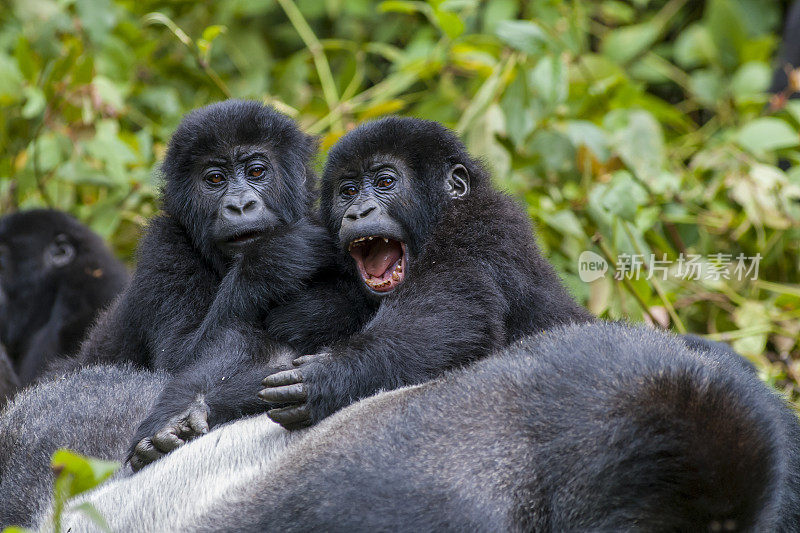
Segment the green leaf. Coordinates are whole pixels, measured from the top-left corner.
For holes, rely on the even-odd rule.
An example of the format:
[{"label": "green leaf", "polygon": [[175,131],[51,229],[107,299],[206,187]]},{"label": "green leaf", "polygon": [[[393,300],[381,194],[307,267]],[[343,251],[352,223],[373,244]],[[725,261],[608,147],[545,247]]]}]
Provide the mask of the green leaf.
[{"label": "green leaf", "polygon": [[721,76],[717,70],[709,69],[703,69],[693,72],[690,77],[689,86],[691,91],[699,102],[711,108],[715,108],[724,96],[725,92],[725,85]]},{"label": "green leaf", "polygon": [[529,100],[529,91],[526,78],[523,71],[517,68],[517,75],[507,88],[501,101],[501,107],[506,118],[506,127],[507,135],[516,146],[521,146],[535,128],[536,122],[533,112],[534,103]]},{"label": "green leaf", "polygon": [[763,152],[800,145],[800,136],[788,123],[781,119],[773,117],[761,117],[747,124],[740,129],[736,136],[738,144],[752,153],[759,154]]},{"label": "green leaf", "polygon": [[574,146],[584,146],[589,149],[600,162],[606,162],[610,156],[609,145],[607,134],[600,128],[591,122],[580,120],[574,120],[567,123],[566,133]]},{"label": "green leaf", "polygon": [[75,0],[75,6],[83,28],[84,28],[92,41],[96,45],[102,44],[116,23],[116,16],[114,6],[110,0]]},{"label": "green leaf", "polygon": [[71,478],[67,485],[69,489],[68,494],[71,497],[93,488],[109,477],[120,467],[120,463],[87,457],[65,449],[59,449],[53,454],[51,465],[53,469],[59,472],[58,479]]},{"label": "green leaf", "polygon": [[642,110],[620,110],[611,112],[605,117],[604,124],[607,130],[613,130],[612,141],[613,147],[623,161],[639,179],[648,184],[656,181],[664,166],[665,160],[665,151],[663,133],[660,125],[649,112]]},{"label": "green leaf", "polygon": [[44,111],[46,104],[45,96],[42,90],[35,86],[29,86],[24,88],[23,93],[25,97],[26,101],[21,113],[24,118],[30,119],[40,115]]},{"label": "green leaf", "polygon": [[378,10],[381,12],[396,12],[410,14],[421,11],[421,9],[418,2],[399,0],[388,0],[381,2],[378,6]]},{"label": "green leaf", "polygon": [[684,68],[690,68],[712,64],[716,58],[717,52],[716,46],[707,27],[699,23],[695,23],[677,35],[674,45],[674,57],[678,65]]},{"label": "green leaf", "polygon": [[646,22],[613,30],[607,33],[602,42],[601,49],[604,55],[619,63],[627,63],[653,45],[659,34],[660,30],[659,26],[652,22]]},{"label": "green leaf", "polygon": [[211,42],[228,29],[222,25],[212,25],[205,28],[202,33],[202,39],[210,43]]},{"label": "green leaf", "polygon": [[601,198],[601,204],[605,210],[620,217],[625,220],[630,221],[634,221],[638,208],[647,204],[649,196],[643,186],[639,183],[627,171],[619,171],[614,173],[612,180],[607,188]]},{"label": "green leaf", "polygon": [[741,66],[736,72],[731,83],[731,89],[735,98],[740,99],[746,99],[761,95],[768,89],[772,76],[772,72],[769,66],[760,62],[748,62]]},{"label": "green leaf", "polygon": [[548,55],[540,59],[534,68],[529,74],[529,84],[539,98],[552,108],[566,101],[569,89],[567,77],[568,69],[561,56],[556,57]]},{"label": "green leaf", "polygon": [[546,129],[540,129],[535,132],[528,145],[528,149],[533,153],[538,155],[541,160],[544,170],[557,173],[565,173],[573,169],[575,164],[575,149],[567,136],[560,132]]},{"label": "green leaf", "polygon": [[732,69],[739,63],[741,51],[745,46],[747,38],[745,29],[746,25],[732,0],[709,0],[706,5],[706,11],[705,18],[707,27],[718,51],[718,57],[721,65],[727,69]]},{"label": "green leaf", "polygon": [[496,27],[495,34],[504,42],[513,48],[532,55],[536,55],[542,53],[548,45],[549,39],[546,34],[539,25],[530,21],[512,20],[505,20],[499,22]]},{"label": "green leaf", "polygon": [[457,14],[447,11],[437,10],[435,13],[435,18],[438,25],[447,35],[450,39],[454,39],[459,36],[464,32],[465,27],[463,22]]},{"label": "green leaf", "polygon": [[10,104],[19,100],[19,96],[21,92],[24,79],[22,74],[17,65],[16,61],[7,55],[0,53],[0,104]]}]

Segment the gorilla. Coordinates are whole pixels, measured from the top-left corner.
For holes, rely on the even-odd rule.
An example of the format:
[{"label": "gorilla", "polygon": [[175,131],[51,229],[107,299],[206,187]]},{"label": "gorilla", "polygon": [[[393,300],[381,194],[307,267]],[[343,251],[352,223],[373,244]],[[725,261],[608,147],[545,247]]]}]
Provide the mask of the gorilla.
[{"label": "gorilla", "polygon": [[[393,118],[360,127],[343,138],[331,152],[322,185],[320,215],[327,232],[328,255],[320,260],[331,274],[304,273],[310,280],[302,289],[272,306],[266,297],[254,297],[253,282],[273,290],[285,283],[286,275],[265,281],[276,266],[258,267],[244,284],[235,267],[225,277],[199,329],[225,338],[244,327],[249,333],[234,334],[238,341],[207,342],[219,356],[200,358],[214,363],[195,364],[170,383],[153,411],[137,431],[129,459],[136,470],[222,423],[269,408],[273,419],[292,429],[314,423],[343,406],[376,391],[424,381],[483,356],[526,333],[545,329],[556,324],[590,320],[590,314],[572,300],[553,270],[536,248],[527,215],[513,200],[491,188],[488,174],[468,153],[454,135],[435,122]],[[287,249],[294,259],[309,255],[297,242],[259,251],[253,263],[286,262]],[[176,165],[172,147],[164,165],[168,182],[182,168],[189,168],[200,149],[187,150],[189,159]],[[219,301],[238,301],[249,297],[250,305],[234,305],[249,310],[232,313],[213,310]],[[305,356],[291,357],[290,351],[270,351],[268,358],[249,355],[275,342]],[[190,146],[197,141],[180,126],[170,145]],[[264,309],[262,327],[241,324],[239,317],[257,316]],[[253,388],[267,375],[261,398],[268,403],[259,403]],[[187,118],[203,125],[188,132],[206,131],[208,119]],[[181,192],[167,189],[164,198],[181,197]],[[293,362],[297,368],[276,372]],[[234,132],[246,127],[241,124],[232,124]],[[302,339],[310,330],[314,342]]]},{"label": "gorilla", "polygon": [[[778,65],[774,72],[769,92],[775,94],[786,92],[789,85],[789,80],[787,74],[787,69],[795,69],[800,68],[800,1],[794,1],[786,13],[784,29],[781,42],[780,52],[778,56]],[[800,93],[789,91],[787,93],[790,98],[796,98],[800,97]]]},{"label": "gorilla", "polygon": [[[262,415],[228,424],[185,446],[132,477],[112,481],[70,503],[73,507],[89,501],[108,521],[112,530],[323,531],[796,531],[800,518],[800,423],[785,401],[761,383],[749,363],[726,350],[694,350],[675,335],[639,327],[597,322],[556,327],[535,336],[521,338],[497,354],[423,384],[383,392],[345,408],[312,428],[288,433]],[[94,529],[81,512],[67,513],[63,527],[74,532]]]},{"label": "gorilla", "polygon": [[18,378],[11,362],[6,353],[4,348],[0,344],[0,409],[1,411],[7,400],[11,398],[20,385]]},{"label": "gorilla", "polygon": [[[514,200],[493,188],[488,173],[467,151],[454,134],[438,123],[410,118],[391,117],[361,125],[341,138],[328,154],[321,185],[321,218],[338,245],[339,260],[379,307],[361,331],[315,354],[296,358],[294,368],[266,376],[260,398],[273,404],[287,404],[269,410],[270,418],[291,430],[315,423],[352,402],[379,391],[424,382],[449,369],[465,365],[528,334],[561,324],[590,321],[593,317],[573,300],[536,246],[528,216]],[[275,321],[282,320],[282,313],[274,313]]]},{"label": "gorilla", "polygon": [[[52,498],[53,473],[50,467],[52,454],[58,447],[66,447],[84,454],[109,460],[119,460],[123,458],[136,427],[153,405],[166,381],[167,374],[135,370],[128,365],[100,365],[54,380],[46,381],[22,391],[10,402],[0,418],[0,528],[11,525],[33,525],[41,514],[47,512]],[[80,406],[73,403],[72,398],[80,399]]]},{"label": "gorilla", "polygon": [[265,317],[277,306],[289,300],[312,279],[318,283],[339,277],[327,231],[309,216],[316,179],[310,163],[317,141],[301,132],[292,120],[257,102],[231,100],[189,112],[171,138],[162,168],[165,183],[162,192],[162,214],[151,221],[139,248],[137,266],[129,287],[93,328],[77,357],[53,368],[54,375],[80,365],[127,362],[144,369],[164,371],[174,376],[135,433],[129,457],[136,469],[222,422],[267,408],[257,397],[260,380],[277,369],[275,358],[285,345],[297,350],[312,350],[335,339],[327,337],[356,331],[364,310],[344,297],[320,304],[334,306],[345,325],[318,328],[312,317],[296,318],[293,329],[318,330],[314,343],[297,343],[298,336],[266,334]]},{"label": "gorilla", "polygon": [[40,376],[48,363],[57,357],[70,354],[77,350],[87,330],[92,324],[99,310],[107,306],[122,290],[128,280],[128,273],[123,264],[113,256],[100,237],[68,214],[53,210],[36,209],[7,215],[0,219],[0,344],[4,345],[15,368],[20,385],[27,385]]}]

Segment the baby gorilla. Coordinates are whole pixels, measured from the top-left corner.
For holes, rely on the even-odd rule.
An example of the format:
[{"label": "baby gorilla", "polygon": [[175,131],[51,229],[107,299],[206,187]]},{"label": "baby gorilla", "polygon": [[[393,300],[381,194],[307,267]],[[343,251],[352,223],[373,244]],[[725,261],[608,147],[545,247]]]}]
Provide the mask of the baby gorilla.
[{"label": "baby gorilla", "polygon": [[41,375],[46,365],[56,357],[71,354],[76,351],[99,310],[107,306],[123,289],[128,280],[127,269],[113,255],[99,236],[68,214],[59,211],[39,209],[11,214],[0,219],[0,343],[5,347],[22,386],[27,385]]},{"label": "baby gorilla", "polygon": [[288,300],[311,279],[325,271],[327,258],[332,256],[326,232],[307,218],[315,178],[309,162],[317,146],[314,139],[300,132],[292,120],[256,102],[228,101],[201,108],[187,115],[172,137],[162,169],[165,180],[162,199],[164,213],[152,221],[140,245],[138,264],[129,288],[92,331],[76,363],[129,362],[146,369],[166,371],[174,376],[136,433],[130,460],[136,469],[225,420],[265,409],[256,396],[260,379],[277,369],[273,356],[282,339],[267,339],[263,325],[264,316],[276,304]]},{"label": "baby gorilla", "polygon": [[492,188],[489,174],[467,151],[455,135],[438,123],[415,119],[393,117],[365,124],[346,134],[332,149],[325,167],[321,190],[321,215],[331,235],[338,241],[339,261],[348,265],[350,276],[379,307],[362,331],[318,354],[295,359],[295,368],[266,377],[260,396],[266,401],[285,405],[269,411],[270,417],[288,429],[311,425],[352,402],[381,390],[424,382],[446,371],[483,357],[525,335],[566,323],[590,321],[592,317],[570,297],[553,270],[537,249],[528,215],[514,200]]}]

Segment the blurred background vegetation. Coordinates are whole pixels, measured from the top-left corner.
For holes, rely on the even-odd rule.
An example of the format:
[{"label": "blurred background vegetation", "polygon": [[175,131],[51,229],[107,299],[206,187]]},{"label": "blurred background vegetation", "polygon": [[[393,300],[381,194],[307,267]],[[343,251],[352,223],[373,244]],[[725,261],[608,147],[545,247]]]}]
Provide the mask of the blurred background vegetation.
[{"label": "blurred background vegetation", "polygon": [[[372,2],[364,0],[228,0],[213,2],[123,0],[4,0],[0,17],[0,212],[45,205],[69,211],[107,238],[119,255],[133,264],[136,241],[148,219],[157,211],[158,165],[170,133],[187,110],[228,97],[260,99],[297,119],[305,130],[321,136],[323,151],[360,121],[393,113],[439,120],[458,131],[473,153],[486,160],[499,186],[523,199],[538,230],[540,243],[576,296],[595,313],[604,317],[647,320],[725,340],[756,363],[767,380],[796,398],[800,364],[800,102],[768,95],[786,2],[754,0],[570,0],[449,0]],[[614,260],[619,254],[655,254],[675,261],[681,254],[761,254],[758,281],[641,280],[622,283],[609,276],[588,284],[577,279],[577,257],[586,249]]]}]

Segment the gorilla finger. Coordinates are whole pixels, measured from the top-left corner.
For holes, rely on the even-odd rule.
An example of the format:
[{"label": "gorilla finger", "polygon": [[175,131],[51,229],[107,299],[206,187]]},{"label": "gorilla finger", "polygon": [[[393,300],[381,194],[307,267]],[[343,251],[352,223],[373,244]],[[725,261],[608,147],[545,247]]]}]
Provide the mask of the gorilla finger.
[{"label": "gorilla finger", "polygon": [[294,384],[302,382],[302,375],[299,370],[295,369],[275,373],[268,376],[262,381],[262,385],[269,387],[275,387]]},{"label": "gorilla finger", "polygon": [[295,429],[302,426],[303,424],[310,425],[310,412],[307,405],[293,406],[269,410],[267,414],[271,420],[289,429]]},{"label": "gorilla finger", "polygon": [[284,425],[284,428],[290,431],[292,431],[309,427],[313,424],[310,418],[294,424],[288,424]]},{"label": "gorilla finger", "polygon": [[164,455],[155,448],[152,443],[150,438],[144,438],[134,447],[134,452],[130,460],[131,467],[136,471],[137,471],[148,464],[160,458]]},{"label": "gorilla finger", "polygon": [[186,422],[193,435],[198,436],[208,433],[209,429],[207,418],[207,412],[200,409],[196,409],[191,411],[186,420]]},{"label": "gorilla finger", "polygon": [[295,366],[300,366],[309,362],[318,361],[324,357],[331,354],[328,352],[321,352],[314,354],[309,354],[298,357],[292,361]]},{"label": "gorilla finger", "polygon": [[311,354],[307,354],[309,355],[305,355],[295,358],[292,362],[292,364],[296,366],[300,366],[316,358],[318,356]]},{"label": "gorilla finger", "polygon": [[175,428],[165,428],[156,433],[151,439],[154,447],[160,452],[167,453],[185,444],[185,441],[176,434]]},{"label": "gorilla finger", "polygon": [[272,403],[287,404],[304,402],[308,397],[305,384],[303,382],[281,387],[262,389],[258,394],[261,399],[267,402]]}]

